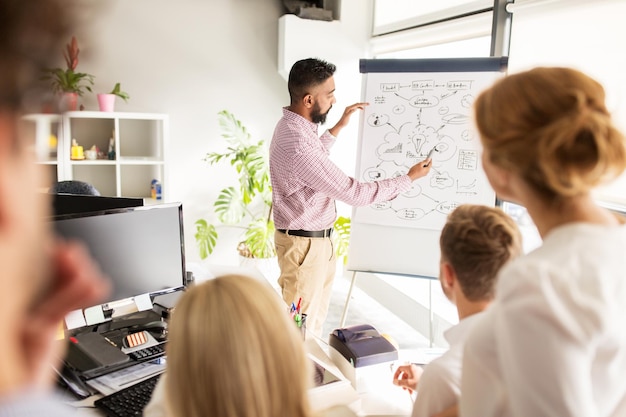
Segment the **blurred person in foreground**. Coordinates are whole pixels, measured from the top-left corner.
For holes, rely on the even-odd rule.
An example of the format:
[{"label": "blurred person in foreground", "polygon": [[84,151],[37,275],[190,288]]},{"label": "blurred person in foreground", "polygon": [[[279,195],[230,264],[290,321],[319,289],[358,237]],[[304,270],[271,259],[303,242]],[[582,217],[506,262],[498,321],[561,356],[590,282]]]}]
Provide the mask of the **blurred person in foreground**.
[{"label": "blurred person in foreground", "polygon": [[49,226],[45,220],[51,206],[47,194],[37,192],[36,187],[50,182],[36,162],[32,144],[22,136],[20,129],[21,118],[26,111],[40,110],[40,100],[46,93],[39,90],[41,70],[54,65],[54,58],[60,55],[74,28],[71,2],[63,0],[0,0],[0,263],[2,272],[0,276],[0,334],[3,338],[0,348],[0,416],[66,416],[75,410],[68,409],[52,391],[54,373],[51,365],[62,356],[62,344],[56,341],[55,336],[64,317],[71,311],[94,304],[104,296],[107,290],[107,284],[83,247],[75,243],[55,241]]}]

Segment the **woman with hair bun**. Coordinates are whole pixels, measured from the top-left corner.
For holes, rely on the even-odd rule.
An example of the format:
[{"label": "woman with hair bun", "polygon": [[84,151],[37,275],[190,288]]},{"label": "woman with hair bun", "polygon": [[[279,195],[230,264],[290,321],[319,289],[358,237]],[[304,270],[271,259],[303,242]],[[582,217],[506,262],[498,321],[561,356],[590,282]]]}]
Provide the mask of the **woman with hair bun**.
[{"label": "woman with hair bun", "polygon": [[475,119],[484,149],[482,158],[485,172],[499,198],[524,205],[543,239],[542,245],[531,253],[511,262],[500,271],[495,301],[467,340],[464,356],[460,413],[464,417],[517,416],[521,417],[560,416],[626,416],[626,233],[625,221],[596,204],[590,193],[595,186],[618,177],[626,168],[626,148],[624,136],[615,128],[605,104],[604,88],[597,82],[579,71],[566,68],[538,68],[505,77],[479,96],[475,103]]}]

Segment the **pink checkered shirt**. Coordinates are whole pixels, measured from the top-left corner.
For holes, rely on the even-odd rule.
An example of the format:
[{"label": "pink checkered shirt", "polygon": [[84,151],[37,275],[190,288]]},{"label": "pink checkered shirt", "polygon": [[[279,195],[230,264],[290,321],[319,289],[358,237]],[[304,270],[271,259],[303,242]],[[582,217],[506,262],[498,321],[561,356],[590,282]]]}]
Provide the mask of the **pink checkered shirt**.
[{"label": "pink checkered shirt", "polygon": [[318,137],[318,125],[284,108],[282,117],[276,126],[270,147],[270,172],[273,191],[273,210],[276,229],[324,230],[332,227],[336,218],[335,200],[340,200],[354,206],[364,206],[377,202],[390,200],[411,188],[411,181],[408,175],[372,182],[360,182],[348,176],[329,159],[329,152],[336,139],[327,131]]}]

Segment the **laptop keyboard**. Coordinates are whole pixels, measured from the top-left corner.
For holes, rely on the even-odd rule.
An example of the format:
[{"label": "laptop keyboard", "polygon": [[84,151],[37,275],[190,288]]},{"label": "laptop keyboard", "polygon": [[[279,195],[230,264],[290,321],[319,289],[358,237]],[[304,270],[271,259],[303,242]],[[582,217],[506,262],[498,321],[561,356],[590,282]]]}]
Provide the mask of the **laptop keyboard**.
[{"label": "laptop keyboard", "polygon": [[120,417],[139,416],[143,415],[143,410],[150,400],[155,387],[159,379],[162,374],[158,374],[122,390],[101,398],[95,401],[94,405],[105,412],[108,417]]}]

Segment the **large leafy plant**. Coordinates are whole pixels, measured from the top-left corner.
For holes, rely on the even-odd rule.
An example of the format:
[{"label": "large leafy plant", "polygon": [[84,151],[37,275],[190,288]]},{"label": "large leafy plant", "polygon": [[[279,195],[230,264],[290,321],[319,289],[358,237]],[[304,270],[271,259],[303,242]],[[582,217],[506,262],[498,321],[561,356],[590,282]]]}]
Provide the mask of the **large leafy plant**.
[{"label": "large leafy plant", "polygon": [[72,37],[70,43],[66,45],[66,49],[62,52],[66,63],[66,68],[51,68],[43,70],[45,75],[41,78],[44,80],[50,80],[52,89],[56,93],[76,93],[82,96],[84,90],[91,92],[91,87],[94,83],[94,76],[90,74],[78,72],[76,70],[78,63],[78,57],[80,50],[78,46],[76,38]]},{"label": "large leafy plant", "polygon": [[[267,258],[275,256],[274,237],[275,228],[271,216],[271,190],[267,149],[263,141],[254,141],[244,125],[230,112],[224,110],[218,113],[218,121],[222,132],[221,136],[226,140],[227,148],[224,152],[208,152],[203,160],[212,165],[227,162],[235,169],[238,175],[238,184],[221,190],[213,206],[217,218],[222,224],[244,228],[243,239],[237,247],[242,256],[258,258]],[[199,250],[200,257],[204,259],[213,252],[218,238],[217,227],[203,219],[195,221],[196,229],[195,237]]]}]

